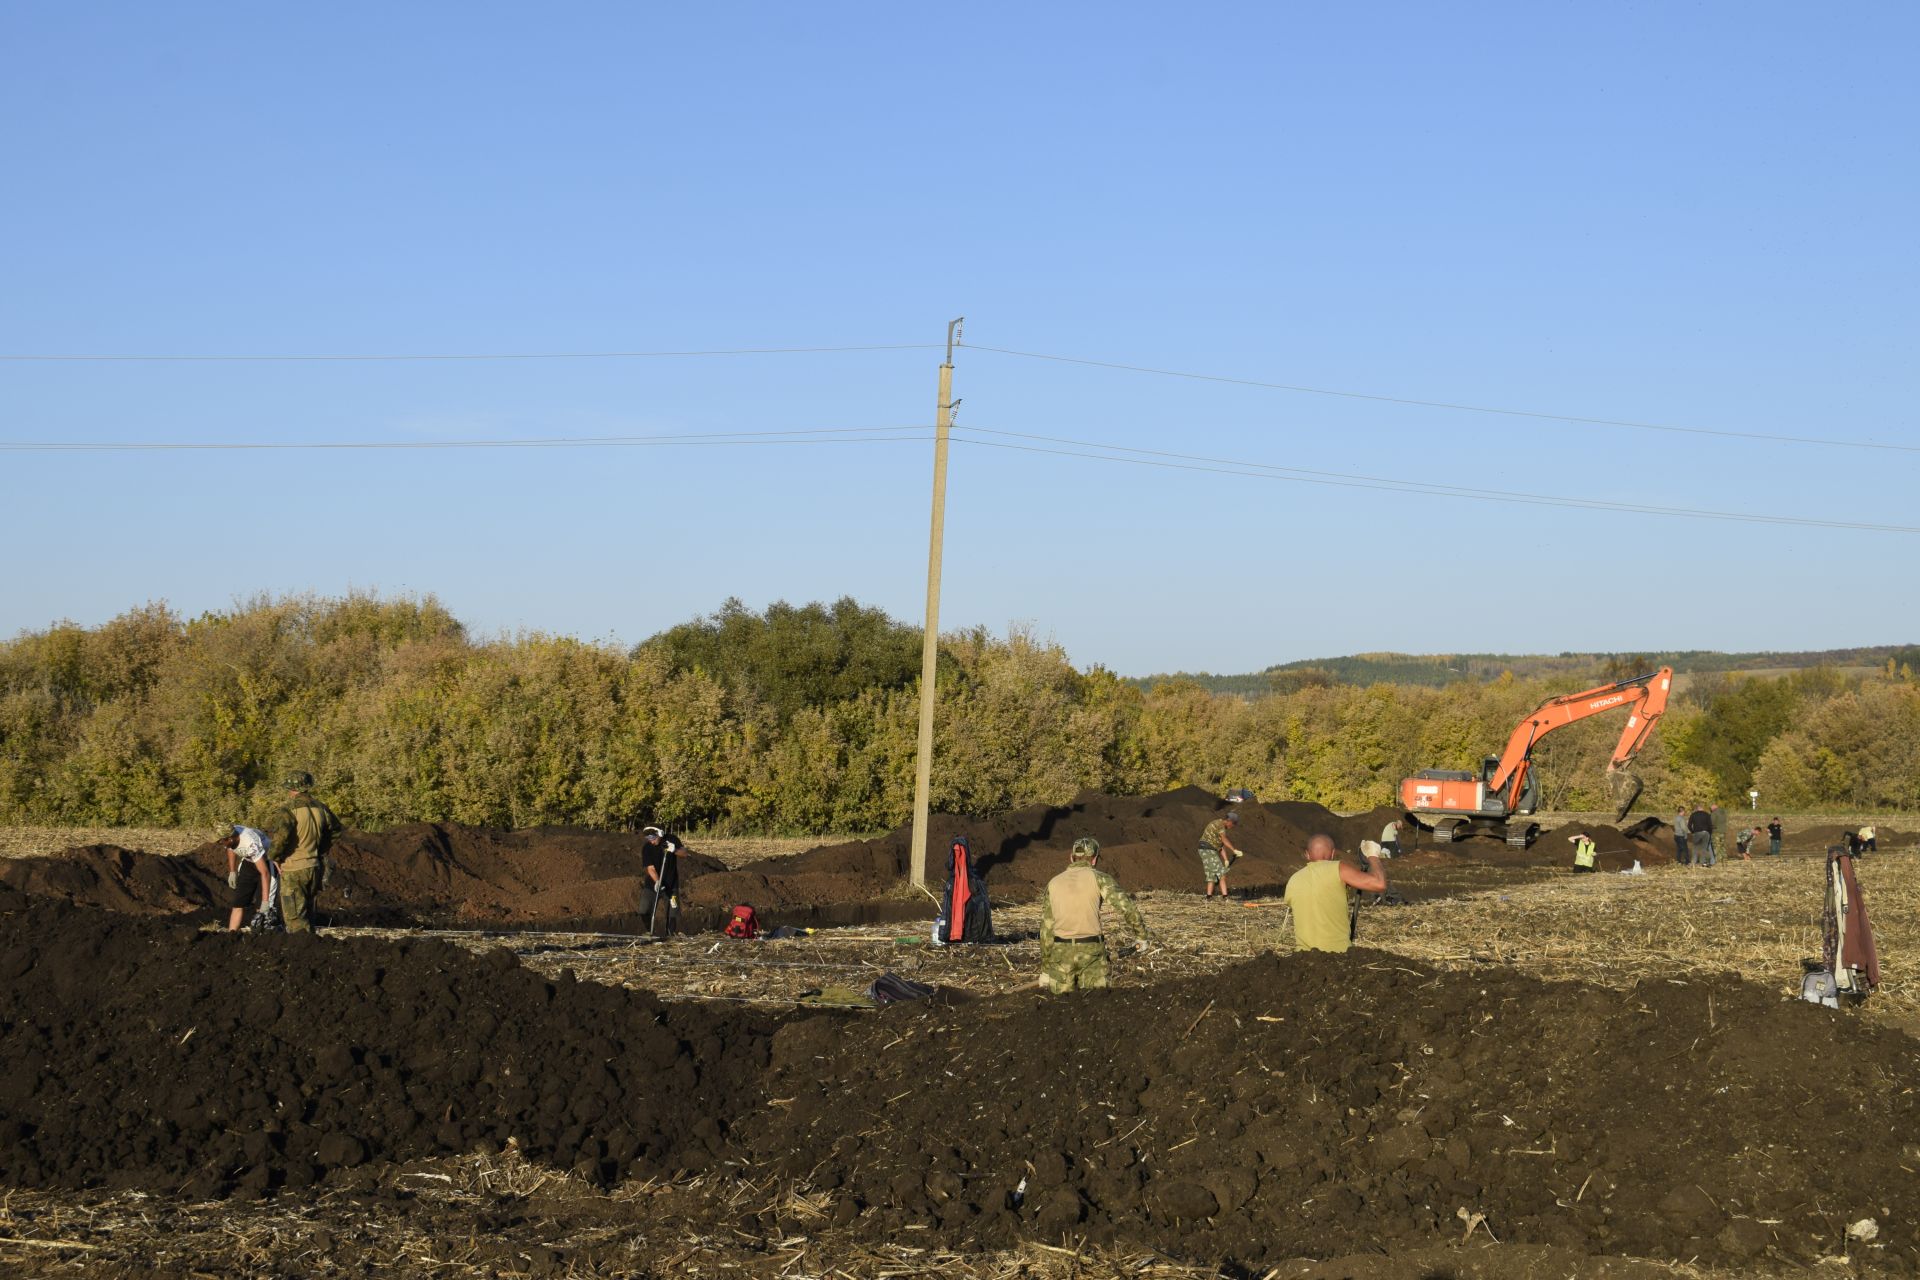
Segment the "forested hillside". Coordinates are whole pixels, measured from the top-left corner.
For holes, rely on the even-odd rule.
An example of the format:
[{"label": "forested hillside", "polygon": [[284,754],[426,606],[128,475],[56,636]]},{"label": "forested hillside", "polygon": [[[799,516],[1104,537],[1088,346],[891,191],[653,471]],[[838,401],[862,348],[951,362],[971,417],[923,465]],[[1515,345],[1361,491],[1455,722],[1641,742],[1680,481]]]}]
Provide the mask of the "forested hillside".
[{"label": "forested hillside", "polygon": [[1575,688],[1671,666],[1681,675],[1724,673],[1781,673],[1818,668],[1858,671],[1887,665],[1920,667],[1920,645],[1884,645],[1832,650],[1764,652],[1672,651],[1647,653],[1473,654],[1422,655],[1375,653],[1302,660],[1273,666],[1258,672],[1228,675],[1178,673],[1139,678],[1141,687],[1189,679],[1212,691],[1248,697],[1319,683],[1447,685],[1496,679],[1509,672],[1520,678],[1540,677],[1559,681],[1565,688]]},{"label": "forested hillside", "polygon": [[[360,825],[448,819],[498,825],[671,823],[784,833],[879,830],[909,815],[919,675],[919,631],[851,601],[750,611],[735,602],[630,649],[541,634],[477,639],[433,599],[267,599],[189,620],[151,604],[94,629],[61,624],[0,644],[0,823],[167,824],[258,814],[288,769],[312,769],[328,802]],[[940,810],[981,812],[1070,799],[1082,788],[1141,794],[1184,784],[1251,787],[1264,799],[1301,798],[1348,811],[1390,802],[1397,778],[1419,767],[1469,767],[1538,702],[1569,687],[1566,678],[1501,673],[1449,683],[1344,683],[1324,667],[1252,698],[1215,693],[1193,680],[1167,680],[1144,689],[1022,633],[994,637],[979,629],[943,636],[934,803]],[[1642,758],[1649,810],[1760,788],[1767,808],[1913,808],[1920,803],[1920,688],[1897,662],[1870,675],[1819,667],[1772,679],[1696,675]],[[1621,726],[1601,716],[1547,739],[1537,754],[1551,807],[1602,806],[1602,767]]]}]

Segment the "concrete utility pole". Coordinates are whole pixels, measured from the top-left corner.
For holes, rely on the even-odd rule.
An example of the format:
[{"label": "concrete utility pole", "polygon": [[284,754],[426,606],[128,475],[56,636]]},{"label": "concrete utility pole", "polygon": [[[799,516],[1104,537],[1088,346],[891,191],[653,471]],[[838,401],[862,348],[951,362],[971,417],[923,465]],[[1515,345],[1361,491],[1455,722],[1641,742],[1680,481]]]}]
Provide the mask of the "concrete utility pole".
[{"label": "concrete utility pole", "polygon": [[961,333],[964,317],[950,321],[945,361],[939,368],[927,591],[923,644],[922,675],[910,871],[912,887],[923,888],[926,882],[931,769],[933,741],[946,476],[952,406],[951,391],[953,348]]}]

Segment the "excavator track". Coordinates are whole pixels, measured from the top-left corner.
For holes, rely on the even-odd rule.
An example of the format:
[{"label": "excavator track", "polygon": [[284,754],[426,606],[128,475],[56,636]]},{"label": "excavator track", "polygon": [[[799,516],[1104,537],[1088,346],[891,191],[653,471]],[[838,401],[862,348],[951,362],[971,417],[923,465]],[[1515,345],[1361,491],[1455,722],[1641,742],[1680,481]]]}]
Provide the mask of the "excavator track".
[{"label": "excavator track", "polygon": [[1524,850],[1529,847],[1538,834],[1540,828],[1535,823],[1509,823],[1506,829],[1505,836],[1506,844],[1511,848]]}]

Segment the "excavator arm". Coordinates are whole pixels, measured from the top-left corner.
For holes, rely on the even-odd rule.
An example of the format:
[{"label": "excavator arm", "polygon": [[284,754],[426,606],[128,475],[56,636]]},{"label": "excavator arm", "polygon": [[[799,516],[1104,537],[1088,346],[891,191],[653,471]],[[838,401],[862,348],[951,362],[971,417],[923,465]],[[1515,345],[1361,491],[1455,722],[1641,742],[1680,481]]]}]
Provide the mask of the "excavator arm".
[{"label": "excavator arm", "polygon": [[1627,722],[1607,768],[1608,785],[1616,808],[1616,821],[1624,817],[1643,787],[1640,778],[1629,769],[1667,707],[1673,673],[1670,667],[1651,674],[1548,700],[1515,728],[1497,764],[1487,778],[1488,790],[1502,796],[1510,811],[1525,791],[1534,746],[1546,735],[1591,716],[1625,706],[1630,708]]}]

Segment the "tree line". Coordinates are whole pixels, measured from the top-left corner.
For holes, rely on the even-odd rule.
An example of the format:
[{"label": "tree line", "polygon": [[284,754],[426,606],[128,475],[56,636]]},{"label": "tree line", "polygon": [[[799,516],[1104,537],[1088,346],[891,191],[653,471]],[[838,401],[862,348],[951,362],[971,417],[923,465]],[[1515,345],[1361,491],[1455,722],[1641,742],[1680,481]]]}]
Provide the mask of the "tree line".
[{"label": "tree line", "polygon": [[[359,595],[260,599],[190,619],[154,603],[92,628],[62,623],[0,644],[0,824],[172,825],[256,815],[276,802],[284,773],[311,769],[321,795],[351,823],[371,827],[424,820],[518,827],[568,823],[620,829],[648,822],[749,832],[804,834],[890,830],[910,816],[919,676],[920,631],[852,600],[750,611],[737,602],[629,648],[540,633],[477,638],[435,600]],[[941,637],[933,804],[938,811],[986,813],[1034,803],[1066,803],[1083,789],[1139,795],[1191,784],[1355,810],[1392,803],[1397,779],[1421,767],[1473,768],[1533,706],[1580,683],[1511,675],[1438,687],[1303,680],[1244,698],[1174,679],[1144,689],[1099,667],[1081,671],[1058,646],[1023,630],[999,637],[977,628]],[[1909,669],[1892,664],[1873,677],[1817,669],[1771,680],[1709,674],[1678,696],[1639,765],[1649,813],[1712,799],[1731,803],[1756,785],[1769,809],[1910,809],[1920,805],[1920,692]],[[1549,808],[1606,808],[1603,768],[1622,725],[1603,715],[1549,737],[1535,753]]]}]

